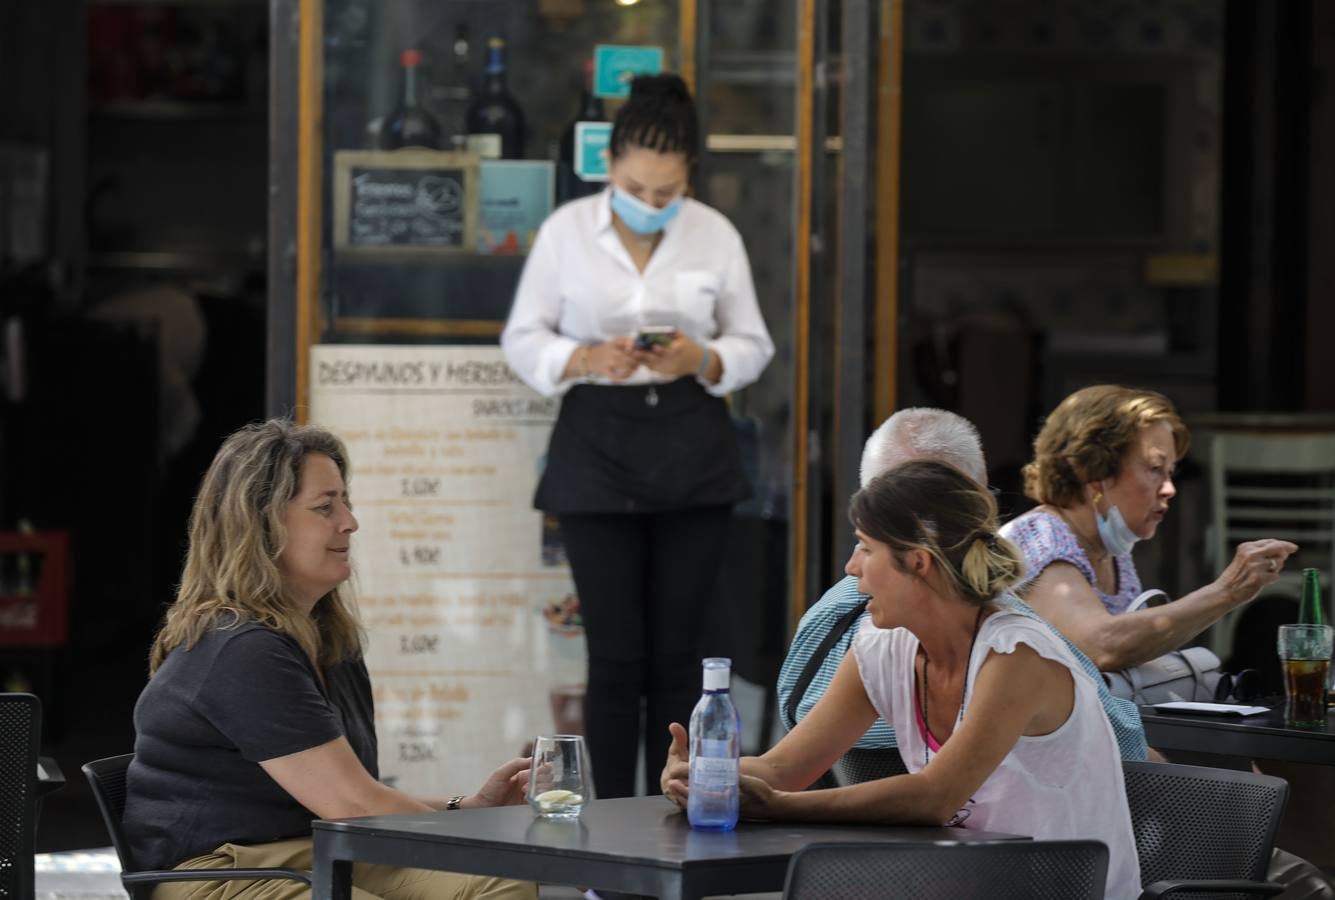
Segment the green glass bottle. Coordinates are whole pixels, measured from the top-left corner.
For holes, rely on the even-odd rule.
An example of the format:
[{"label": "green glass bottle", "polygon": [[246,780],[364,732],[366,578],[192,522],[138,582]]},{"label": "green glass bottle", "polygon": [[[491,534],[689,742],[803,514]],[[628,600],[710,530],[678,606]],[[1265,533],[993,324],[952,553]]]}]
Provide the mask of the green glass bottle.
[{"label": "green glass bottle", "polygon": [[1302,585],[1298,619],[1298,624],[1325,625],[1329,623],[1321,598],[1320,574],[1317,568],[1304,568],[1301,573],[1301,581]]}]

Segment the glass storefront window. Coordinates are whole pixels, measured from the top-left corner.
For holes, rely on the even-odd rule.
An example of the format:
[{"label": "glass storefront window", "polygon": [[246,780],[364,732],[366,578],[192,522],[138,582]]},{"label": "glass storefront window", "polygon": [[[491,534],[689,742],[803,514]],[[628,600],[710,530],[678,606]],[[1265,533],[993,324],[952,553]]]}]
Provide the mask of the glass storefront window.
[{"label": "glass storefront window", "polygon": [[[443,212],[438,232],[419,220],[412,223],[340,214],[341,205],[355,207],[357,199],[331,195],[325,204],[325,246],[331,248],[321,293],[324,341],[365,341],[367,333],[417,340],[456,340],[462,335],[499,334],[536,224],[571,191],[562,175],[561,138],[580,112],[585,66],[600,44],[662,47],[667,68],[679,67],[677,2],[645,0],[627,6],[610,0],[543,0],[537,3],[426,2],[355,0],[331,0],[325,7],[323,160],[327,174],[363,162],[358,173],[381,184],[367,187],[365,208],[390,205],[391,177],[366,174],[393,166],[383,136],[386,122],[403,103],[406,51],[417,51],[415,95],[420,114],[434,125],[434,152],[475,154],[477,167],[459,200],[475,206],[477,219],[466,228],[461,246],[450,241],[451,213]],[[487,73],[496,40],[503,41],[504,87],[521,122],[522,134],[506,160],[535,163],[529,167],[499,166],[488,156],[496,150],[478,141],[478,122],[468,122],[496,87],[496,72]],[[509,218],[486,198],[472,197],[496,181],[515,178],[516,169],[532,184],[528,192],[499,199],[526,205],[521,214]],[[420,226],[419,240],[381,232]],[[609,119],[620,101],[606,100],[603,109]],[[413,244],[429,249],[396,252],[394,248]],[[441,158],[434,164],[446,169],[455,164]]]},{"label": "glass storefront window", "polygon": [[[799,85],[810,85],[814,62],[799,66],[799,19],[831,12],[798,0],[486,0],[279,0],[275,38],[277,72],[274,225],[277,245],[270,331],[281,344],[286,327],[294,332],[295,403],[301,412],[311,395],[308,365],[336,359],[340,372],[421,373],[404,354],[420,348],[423,357],[494,353],[535,230],[549,211],[573,196],[602,189],[570,177],[569,127],[599,105],[585,99],[586,66],[599,46],[660,48],[663,69],[682,73],[695,91],[704,145],[693,183],[694,195],[729,218],[745,241],[761,310],[777,350],[761,380],[728,398],[752,496],[735,507],[718,602],[700,627],[758,691],[746,735],[748,751],[767,742],[774,709],[768,699],[797,607],[815,600],[792,577],[794,522],[808,515],[797,481],[797,385],[809,376],[803,342],[830,339],[804,307],[809,295],[795,274],[798,258],[813,246],[798,235],[818,229],[824,241],[809,296],[825,303],[832,297],[838,151],[837,100],[821,105],[822,176],[811,187],[826,192],[804,207],[799,169],[812,156],[799,131]],[[373,654],[396,657],[385,671],[386,760],[410,775],[447,749],[435,732],[416,734],[426,710],[493,695],[470,675],[424,679],[424,697],[406,687],[405,653],[422,661],[466,639],[469,628],[428,623],[423,610],[402,615],[382,609],[409,600],[382,587],[418,568],[441,570],[419,582],[422,598],[466,605],[541,594],[522,588],[494,596],[471,558],[466,572],[448,568],[468,515],[441,510],[424,538],[360,535],[358,541],[384,540],[384,551],[363,558],[361,572],[388,631],[372,631]],[[453,488],[432,471],[404,478],[397,460],[360,461],[363,496],[370,478],[393,475],[378,506],[429,506]],[[573,693],[548,710],[546,686],[497,708],[501,732],[568,722]],[[565,560],[527,495],[507,515],[524,542],[541,535],[542,564],[554,579]],[[570,631],[570,603],[557,597],[540,611],[550,633]],[[504,110],[479,110],[480,101],[498,93],[499,40],[504,50]],[[402,423],[402,453],[434,426],[423,420]],[[541,463],[540,447],[512,476],[522,481]],[[283,391],[270,389],[271,407],[292,408]],[[286,364],[281,352],[271,357],[271,378],[280,377]],[[606,98],[600,113],[610,122],[621,100]],[[829,399],[811,396],[818,428]],[[397,403],[387,390],[366,403]],[[568,665],[548,646],[551,665]]]}]

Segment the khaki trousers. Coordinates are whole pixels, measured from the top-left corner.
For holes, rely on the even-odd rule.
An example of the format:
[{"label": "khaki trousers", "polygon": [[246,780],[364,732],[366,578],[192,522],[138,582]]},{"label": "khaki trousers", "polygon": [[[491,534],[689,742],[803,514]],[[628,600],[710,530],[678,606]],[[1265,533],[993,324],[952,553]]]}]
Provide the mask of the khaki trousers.
[{"label": "khaki trousers", "polygon": [[[353,900],[537,900],[537,887],[531,883],[418,869],[353,863]],[[313,863],[312,838],[306,837],[249,846],[225,844],[213,852],[180,863],[176,868],[197,868],[208,869],[281,867],[310,870]],[[310,888],[301,882],[275,879],[260,881],[179,882],[159,885],[153,892],[153,900],[310,900]]]}]

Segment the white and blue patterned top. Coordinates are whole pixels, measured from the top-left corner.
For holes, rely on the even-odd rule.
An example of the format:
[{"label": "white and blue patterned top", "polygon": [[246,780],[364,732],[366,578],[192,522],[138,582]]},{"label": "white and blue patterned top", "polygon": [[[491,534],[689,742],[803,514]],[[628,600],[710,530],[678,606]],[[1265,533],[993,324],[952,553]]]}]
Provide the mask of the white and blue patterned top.
[{"label": "white and blue patterned top", "polygon": [[1110,615],[1116,615],[1126,611],[1142,592],[1142,584],[1130,553],[1113,556],[1117,590],[1112,594],[1105,593],[1099,586],[1093,565],[1067,522],[1059,516],[1041,508],[1035,508],[1006,523],[999,531],[1000,536],[1015,544],[1025,559],[1027,573],[1014,589],[1023,594],[1049,565],[1061,562],[1075,567],[1090,585]]},{"label": "white and blue patterned top", "polygon": [[[867,598],[857,592],[857,578],[847,576],[829,589],[803,616],[779,674],[777,687],[780,716],[790,731],[797,721],[789,721],[785,713],[789,698],[810,657],[834,624]],[[1108,691],[1104,679],[1092,661],[1063,635],[1053,629],[1061,637],[1096,683],[1100,700],[1112,726],[1123,759],[1141,761],[1147,759],[1147,744],[1138,708],[1133,702],[1115,697]],[[800,721],[827,690],[861,623],[868,614],[864,613],[833,646],[797,705],[796,720]],[[897,747],[893,729],[879,718],[854,746],[858,749],[873,750]],[[1046,623],[1033,609],[1015,596],[1006,594],[998,605]]]}]

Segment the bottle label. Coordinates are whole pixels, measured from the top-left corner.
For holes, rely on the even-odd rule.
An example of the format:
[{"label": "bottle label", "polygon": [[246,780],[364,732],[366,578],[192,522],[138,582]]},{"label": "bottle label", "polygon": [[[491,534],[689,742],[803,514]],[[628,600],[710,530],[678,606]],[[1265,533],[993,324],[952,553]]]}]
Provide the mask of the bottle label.
[{"label": "bottle label", "polygon": [[502,139],[500,134],[487,133],[485,134],[468,134],[467,139],[467,151],[488,159],[500,159],[502,155]]},{"label": "bottle label", "polygon": [[739,761],[732,753],[729,741],[704,739],[699,742],[701,746],[690,762],[690,780],[692,784],[707,785],[721,785],[737,783],[739,776]]}]

